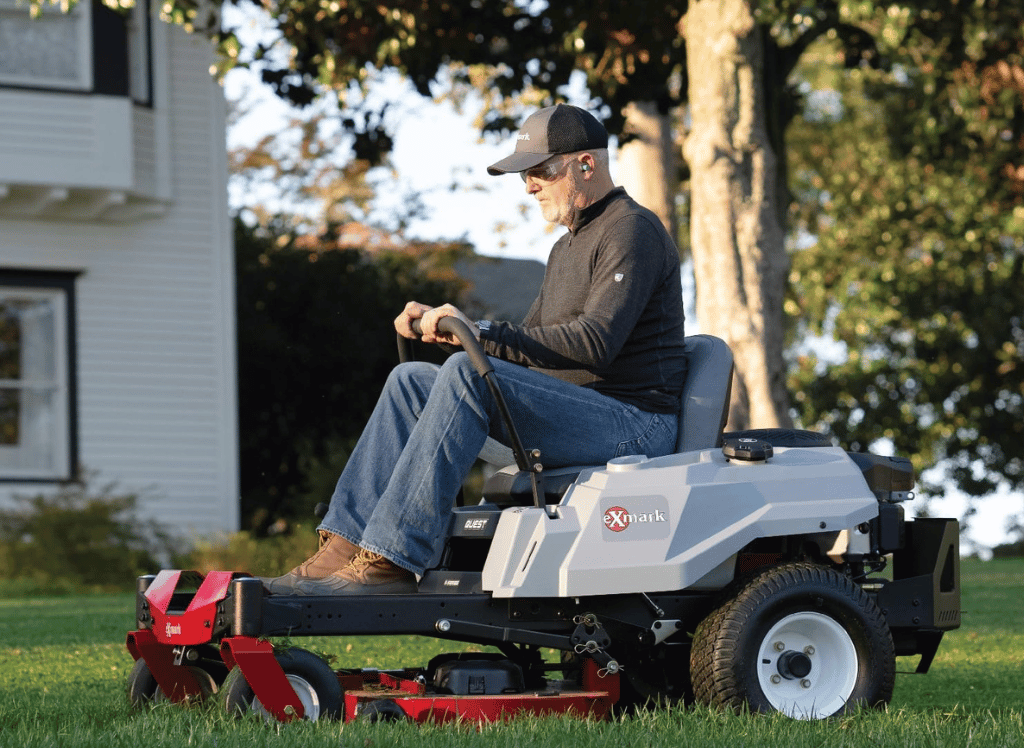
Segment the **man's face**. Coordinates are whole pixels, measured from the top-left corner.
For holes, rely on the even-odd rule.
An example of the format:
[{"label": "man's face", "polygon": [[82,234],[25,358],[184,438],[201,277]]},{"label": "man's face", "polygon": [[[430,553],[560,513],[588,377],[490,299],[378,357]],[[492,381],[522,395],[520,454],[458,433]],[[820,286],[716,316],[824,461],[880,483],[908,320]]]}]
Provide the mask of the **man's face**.
[{"label": "man's face", "polygon": [[539,166],[522,173],[528,194],[533,195],[538,201],[544,218],[549,222],[571,227],[578,205],[580,193],[576,172],[572,167],[576,160],[572,155],[556,155]]}]

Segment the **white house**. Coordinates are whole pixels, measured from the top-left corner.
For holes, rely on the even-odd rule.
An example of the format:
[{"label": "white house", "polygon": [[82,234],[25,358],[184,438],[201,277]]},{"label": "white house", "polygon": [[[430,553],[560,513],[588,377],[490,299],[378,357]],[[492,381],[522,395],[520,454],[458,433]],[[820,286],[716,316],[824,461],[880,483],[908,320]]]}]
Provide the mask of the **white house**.
[{"label": "white house", "polygon": [[144,0],[128,18],[84,0],[68,15],[46,8],[36,20],[15,0],[0,0],[0,508],[14,496],[44,493],[87,472],[121,490],[143,492],[142,513],[182,532],[232,531],[238,528],[237,424],[232,239],[227,204],[224,98],[210,71],[214,56],[207,38],[158,21]]}]

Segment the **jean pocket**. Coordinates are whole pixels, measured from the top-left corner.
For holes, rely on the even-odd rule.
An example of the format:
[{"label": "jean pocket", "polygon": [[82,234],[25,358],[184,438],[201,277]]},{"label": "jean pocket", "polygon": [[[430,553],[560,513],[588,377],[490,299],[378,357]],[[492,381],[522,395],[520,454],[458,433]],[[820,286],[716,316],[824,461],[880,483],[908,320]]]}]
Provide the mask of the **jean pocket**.
[{"label": "jean pocket", "polygon": [[637,414],[646,418],[647,422],[642,432],[634,439],[620,442],[616,450],[616,457],[631,455],[645,455],[649,457],[656,457],[671,453],[675,449],[678,425],[678,416],[672,415],[649,413],[637,409]]}]

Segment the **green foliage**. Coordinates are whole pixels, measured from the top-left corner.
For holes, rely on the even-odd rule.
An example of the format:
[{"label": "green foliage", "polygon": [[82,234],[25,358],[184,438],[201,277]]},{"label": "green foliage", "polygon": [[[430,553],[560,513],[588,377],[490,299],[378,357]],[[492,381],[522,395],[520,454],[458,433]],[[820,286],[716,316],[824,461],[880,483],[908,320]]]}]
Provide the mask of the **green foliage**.
[{"label": "green foliage", "polygon": [[156,522],[140,520],[135,513],[138,496],[117,492],[111,484],[92,490],[87,484],[69,483],[53,494],[14,498],[14,508],[0,511],[0,577],[6,580],[3,587],[6,594],[51,593],[90,589],[124,589],[140,574],[149,573],[160,566],[156,558],[169,558],[175,544]]},{"label": "green foliage", "polygon": [[911,455],[918,470],[941,463],[949,480],[968,495],[983,496],[1001,485],[1024,488],[1024,318],[1022,314],[1024,210],[1024,173],[1019,162],[1024,139],[1024,14],[1015,3],[927,3],[902,8],[898,30],[886,24],[895,14],[883,4],[862,3],[859,23],[876,34],[880,58],[875,66],[847,67],[839,42],[826,38],[806,62],[807,96],[831,106],[810,106],[791,129],[791,162],[800,200],[796,213],[797,230],[817,240],[794,254],[789,315],[805,318],[801,332],[822,334],[842,343],[845,359],[834,363],[802,355],[790,383],[803,424],[825,428],[851,449],[865,449],[884,437],[900,453]]},{"label": "green foliage", "polygon": [[280,533],[267,537],[258,537],[247,531],[237,532],[225,537],[215,537],[198,540],[182,561],[182,566],[205,573],[215,570],[243,570],[257,576],[275,576],[285,573],[308,558],[316,550],[317,536],[312,525],[298,523],[289,527],[288,533]]},{"label": "green foliage", "polygon": [[[397,361],[393,319],[409,299],[436,305],[457,297],[459,285],[449,266],[466,248],[461,245],[407,245],[370,254],[362,250],[340,247],[326,239],[299,238],[286,227],[270,229],[248,227],[239,220],[236,224],[236,253],[241,491],[243,521],[262,532],[278,518],[309,517],[316,501],[326,500],[348,452],[360,434],[386,378]],[[313,500],[306,499],[314,489],[318,492]]]},{"label": "green foliage", "polygon": [[[567,0],[556,4],[466,0],[442,3],[396,1],[368,4],[352,0],[286,0],[276,3],[273,11],[281,39],[245,49],[232,29],[225,30],[220,39],[233,64],[252,66],[281,97],[303,107],[324,90],[336,91],[342,101],[373,79],[374,71],[395,70],[409,79],[423,96],[433,96],[439,73],[447,69],[458,83],[468,84],[492,97],[495,104],[529,90],[553,97],[576,70],[586,72],[588,85],[607,103],[613,123],[621,124],[622,109],[629,101],[658,101],[665,109],[685,95],[685,56],[678,25],[686,8],[678,3]],[[346,125],[355,136],[357,153],[375,163],[391,145],[379,116],[365,118],[356,115]],[[510,123],[496,111],[489,116],[491,127],[508,127]],[[270,54],[272,45],[283,46],[289,54]]]}]

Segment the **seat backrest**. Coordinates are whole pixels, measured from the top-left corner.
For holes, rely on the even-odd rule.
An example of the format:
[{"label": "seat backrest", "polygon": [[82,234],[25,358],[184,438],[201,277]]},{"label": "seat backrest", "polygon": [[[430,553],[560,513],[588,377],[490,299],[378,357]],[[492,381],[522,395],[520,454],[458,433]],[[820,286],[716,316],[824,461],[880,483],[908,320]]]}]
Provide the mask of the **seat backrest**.
[{"label": "seat backrest", "polygon": [[676,451],[680,452],[717,447],[721,445],[722,435],[728,417],[733,371],[733,355],[727,344],[720,338],[705,334],[686,336],[684,343],[688,364],[687,374],[682,393],[679,429]]}]

